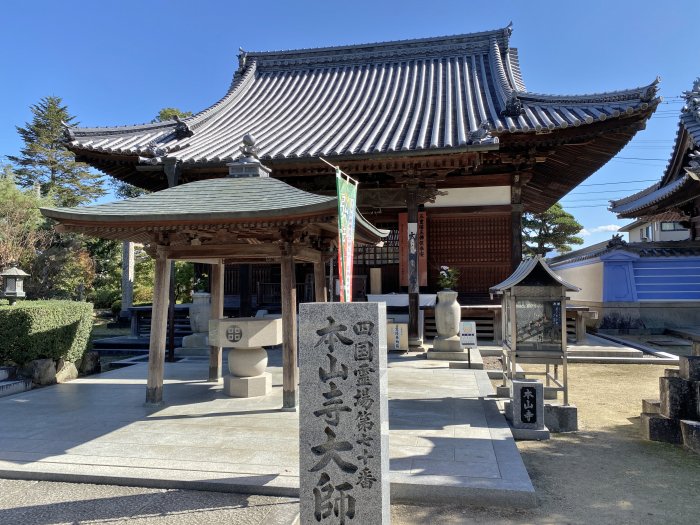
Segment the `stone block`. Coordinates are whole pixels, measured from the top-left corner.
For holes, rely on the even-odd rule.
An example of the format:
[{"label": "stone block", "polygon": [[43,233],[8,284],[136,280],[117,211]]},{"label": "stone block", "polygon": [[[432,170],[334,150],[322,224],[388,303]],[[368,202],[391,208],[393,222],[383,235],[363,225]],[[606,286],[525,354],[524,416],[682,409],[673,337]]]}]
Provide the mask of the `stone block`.
[{"label": "stone block", "polygon": [[56,368],[56,373],[55,378],[57,383],[63,383],[71,381],[78,378],[78,371],[74,363],[60,359],[59,358]]},{"label": "stone block", "polygon": [[16,368],[14,367],[0,367],[0,381],[8,380],[10,379],[14,379],[14,378],[16,374]]},{"label": "stone block", "polygon": [[467,350],[453,351],[440,351],[429,349],[426,354],[427,359],[441,360],[452,361],[469,361],[469,353]]},{"label": "stone block", "polygon": [[0,397],[3,397],[19,393],[30,390],[32,387],[32,379],[19,379],[17,380],[6,380],[0,381]]},{"label": "stone block", "polygon": [[81,375],[87,375],[101,372],[100,357],[99,352],[95,351],[91,351],[85,353],[80,363],[79,371]]},{"label": "stone block", "polygon": [[679,372],[682,379],[693,381],[700,381],[700,356],[679,356]]},{"label": "stone block", "polygon": [[[558,397],[559,390],[555,387],[549,387],[545,386],[544,389],[544,399],[547,400],[556,400]],[[550,428],[550,430],[554,430]]]},{"label": "stone block", "polygon": [[678,444],[682,443],[682,439],[679,420],[666,417],[660,414],[650,414],[642,413],[640,417],[641,429],[642,437],[649,440]]},{"label": "stone block", "polygon": [[33,384],[38,385],[47,385],[56,383],[56,367],[55,362],[51,359],[38,359],[32,361],[22,369],[21,374],[24,376],[31,377]]},{"label": "stone block", "polygon": [[679,369],[674,368],[672,369],[665,369],[664,372],[664,377],[680,377],[680,373]]},{"label": "stone block", "polygon": [[247,398],[254,397],[264,396],[270,393],[272,389],[272,377],[270,373],[263,373],[262,375],[250,377],[238,377],[229,375],[225,375],[223,379],[223,390],[225,394],[231,397]]},{"label": "stone block", "polygon": [[434,338],[433,343],[433,350],[440,352],[463,352],[463,346],[459,335],[455,335],[450,337],[442,337],[438,336]]},{"label": "stone block", "polygon": [[544,427],[544,393],[542,381],[536,380],[526,380],[512,380],[512,393],[511,400],[513,413],[512,424],[514,428],[518,428],[536,430],[542,430]]},{"label": "stone block", "polygon": [[546,404],[544,407],[544,423],[550,432],[558,433],[565,432],[572,432],[578,430],[577,409],[576,405],[560,405]]},{"label": "stone block", "polygon": [[266,318],[249,317],[245,318],[227,318],[209,321],[209,344],[229,348],[246,348],[270,346],[274,346],[282,343],[282,318]]},{"label": "stone block", "polygon": [[700,455],[700,422],[695,420],[681,420],[680,425],[683,445],[690,450]]},{"label": "stone block", "polygon": [[680,419],[686,417],[690,392],[689,389],[689,382],[679,377],[659,377],[660,389],[660,414],[668,418]]},{"label": "stone block", "polygon": [[182,337],[182,348],[190,348],[195,349],[204,348],[209,349],[209,335],[205,332],[198,332],[200,333],[195,333]]},{"label": "stone block", "polygon": [[[318,523],[314,513],[321,512],[325,522],[371,525],[390,522],[389,491],[388,414],[386,352],[386,303],[302,303],[299,308],[299,359],[300,363],[299,448],[300,472],[299,481],[300,523]],[[348,507],[341,503],[353,497],[354,516],[347,515]]]},{"label": "stone block", "polygon": [[650,414],[660,414],[660,400],[656,399],[642,399],[642,412]]},{"label": "stone block", "polygon": [[509,386],[497,386],[496,389],[496,396],[500,398],[510,398],[511,394],[511,390]]},{"label": "stone block", "polygon": [[546,440],[550,439],[550,431],[545,426],[541,429],[528,429],[512,427],[510,429],[514,439],[519,441],[528,440]]}]

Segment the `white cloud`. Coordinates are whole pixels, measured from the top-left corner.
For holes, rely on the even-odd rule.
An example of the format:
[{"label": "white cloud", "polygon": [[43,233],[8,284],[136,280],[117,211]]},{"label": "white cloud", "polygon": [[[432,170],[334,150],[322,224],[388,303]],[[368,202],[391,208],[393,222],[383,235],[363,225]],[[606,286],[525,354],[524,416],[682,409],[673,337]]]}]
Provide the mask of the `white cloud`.
[{"label": "white cloud", "polygon": [[580,231],[578,235],[583,236],[589,236],[595,233],[608,232],[617,232],[621,227],[620,225],[611,224],[605,225],[594,227],[589,229],[585,228]]}]

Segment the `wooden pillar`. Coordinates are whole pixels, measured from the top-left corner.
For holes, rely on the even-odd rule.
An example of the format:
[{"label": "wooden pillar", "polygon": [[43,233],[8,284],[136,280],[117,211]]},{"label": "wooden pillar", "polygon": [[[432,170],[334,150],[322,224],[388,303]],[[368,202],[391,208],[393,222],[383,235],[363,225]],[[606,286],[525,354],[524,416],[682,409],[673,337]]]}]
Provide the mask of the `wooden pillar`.
[{"label": "wooden pillar", "polygon": [[406,201],[407,205],[407,218],[409,239],[407,239],[408,245],[408,289],[409,317],[408,330],[409,346],[418,346],[422,345],[419,328],[419,290],[418,257],[417,248],[418,210],[416,188],[408,188]]},{"label": "wooden pillar", "polygon": [[314,280],[315,302],[327,302],[327,294],[325,274],[325,264],[320,257],[319,260],[314,263]]},{"label": "wooden pillar", "polygon": [[296,410],[298,403],[298,395],[297,388],[298,380],[297,357],[297,329],[295,267],[291,243],[285,242],[282,248],[281,265],[281,295],[283,326],[283,410]]},{"label": "wooden pillar", "polygon": [[170,276],[170,265],[160,246],[157,251],[155,262],[155,276],[150,338],[146,400],[146,404],[162,404],[163,396],[164,362],[168,303]]},{"label": "wooden pillar", "polygon": [[251,264],[238,264],[239,288],[239,317],[248,317],[252,315],[251,288]]},{"label": "wooden pillar", "polygon": [[522,188],[520,175],[515,174],[511,187],[511,223],[512,233],[511,264],[512,270],[515,270],[522,260],[522,215],[523,211],[522,198]]},{"label": "wooden pillar", "polygon": [[[210,274],[211,300],[211,319],[215,320],[223,317],[224,301],[224,266],[223,262],[211,265]],[[209,373],[208,381],[217,382],[222,378],[222,347],[218,346],[210,346]]]}]

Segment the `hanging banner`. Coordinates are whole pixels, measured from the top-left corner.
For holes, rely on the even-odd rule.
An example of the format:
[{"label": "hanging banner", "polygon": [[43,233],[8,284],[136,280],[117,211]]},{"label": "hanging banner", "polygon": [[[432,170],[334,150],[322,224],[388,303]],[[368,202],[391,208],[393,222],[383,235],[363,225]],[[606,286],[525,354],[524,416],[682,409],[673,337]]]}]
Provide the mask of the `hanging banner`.
[{"label": "hanging banner", "polygon": [[417,231],[415,228],[415,223],[408,223],[407,218],[407,213],[399,213],[399,268],[400,286],[409,286],[409,256],[411,253],[411,235],[415,240],[415,249],[417,257],[418,282],[419,286],[427,286],[427,241],[426,212],[418,212],[418,216]]},{"label": "hanging banner", "polygon": [[356,210],[357,184],[343,177],[340,170],[336,167],[336,177],[338,200],[338,263],[340,291],[340,302],[352,302],[352,285],[354,250],[354,237]]}]

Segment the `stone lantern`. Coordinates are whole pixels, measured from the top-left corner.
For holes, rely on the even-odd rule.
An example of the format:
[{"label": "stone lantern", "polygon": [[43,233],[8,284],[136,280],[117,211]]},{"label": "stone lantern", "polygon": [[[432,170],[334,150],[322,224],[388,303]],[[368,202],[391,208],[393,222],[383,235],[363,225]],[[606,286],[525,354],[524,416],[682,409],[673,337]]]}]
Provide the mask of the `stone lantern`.
[{"label": "stone lantern", "polygon": [[4,278],[4,288],[2,291],[2,295],[9,300],[10,305],[14,304],[17,298],[24,298],[26,295],[23,288],[23,284],[24,278],[30,275],[17,267],[16,263],[12,263],[12,267],[0,273],[0,276]]}]

